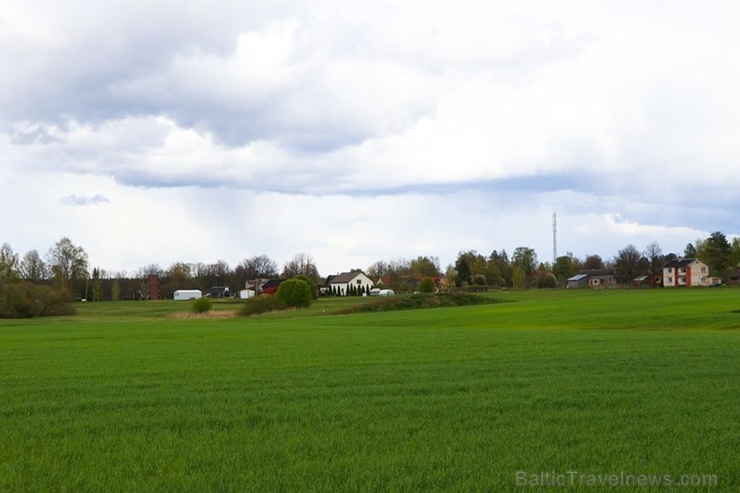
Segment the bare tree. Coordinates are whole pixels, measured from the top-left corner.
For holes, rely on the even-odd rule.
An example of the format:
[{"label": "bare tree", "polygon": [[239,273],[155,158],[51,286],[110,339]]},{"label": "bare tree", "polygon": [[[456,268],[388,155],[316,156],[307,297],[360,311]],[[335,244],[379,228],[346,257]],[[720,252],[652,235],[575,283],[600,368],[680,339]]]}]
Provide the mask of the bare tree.
[{"label": "bare tree", "polygon": [[0,281],[9,281],[18,279],[20,277],[19,268],[19,261],[18,254],[14,252],[10,244],[4,243],[0,248]]},{"label": "bare tree", "polygon": [[651,277],[650,284],[653,284],[654,280],[662,271],[662,266],[665,262],[661,248],[657,241],[654,241],[647,245],[643,253],[643,255],[649,266]]},{"label": "bare tree", "polygon": [[38,282],[48,278],[48,269],[37,250],[31,250],[25,254],[20,264],[20,274],[23,279],[30,282]]},{"label": "bare tree", "polygon": [[256,279],[272,278],[278,276],[278,266],[276,262],[270,259],[266,254],[243,259],[239,264],[234,271],[236,282],[243,286],[249,283],[254,283]]},{"label": "bare tree", "polygon": [[640,252],[633,244],[629,244],[624,248],[618,251],[617,255],[614,259],[614,264],[616,269],[626,280],[631,281],[635,278],[639,271],[641,260],[643,260],[642,254]]},{"label": "bare tree", "polygon": [[303,253],[299,253],[294,256],[292,260],[286,262],[283,268],[282,276],[286,278],[291,278],[297,275],[304,275],[315,282],[320,278],[317,268],[311,255]]},{"label": "bare tree", "polygon": [[606,268],[604,262],[599,255],[594,254],[586,256],[584,261],[582,264],[582,270],[598,270]]}]

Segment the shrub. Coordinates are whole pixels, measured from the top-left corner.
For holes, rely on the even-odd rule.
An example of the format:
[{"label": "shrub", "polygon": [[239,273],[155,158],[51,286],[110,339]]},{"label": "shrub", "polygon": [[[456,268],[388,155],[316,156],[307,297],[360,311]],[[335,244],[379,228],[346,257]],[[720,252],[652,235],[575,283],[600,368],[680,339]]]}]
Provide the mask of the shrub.
[{"label": "shrub", "polygon": [[427,276],[422,279],[419,284],[419,292],[421,293],[430,294],[436,292],[436,286],[433,279]]},{"label": "shrub", "polygon": [[477,286],[485,286],[487,285],[487,281],[485,275],[481,274],[476,274],[478,275],[473,276],[473,284]]},{"label": "shrub", "polygon": [[270,295],[261,295],[247,299],[242,306],[239,312],[240,315],[247,316],[276,311],[281,309],[282,305],[278,301],[276,296]]},{"label": "shrub", "polygon": [[211,300],[207,297],[200,297],[194,301],[192,305],[192,309],[193,313],[200,314],[206,313],[212,310],[212,304]]},{"label": "shrub", "polygon": [[75,309],[69,302],[68,292],[41,285],[41,286],[25,282],[0,285],[0,318],[28,318],[40,316],[48,316],[71,315],[76,313]]},{"label": "shrub", "polygon": [[312,297],[314,301],[318,299],[318,290],[315,283],[309,278],[307,276],[303,275],[297,275],[292,278],[293,279],[297,279],[302,280],[308,284],[311,289],[312,293]]},{"label": "shrub", "polygon": [[538,277],[537,282],[537,288],[557,288],[557,278],[551,273],[546,273]]},{"label": "shrub", "polygon": [[303,307],[309,307],[313,299],[310,285],[305,281],[300,279],[292,278],[281,283],[277,291],[277,298],[280,304],[284,305],[286,307],[294,307],[298,308]]}]

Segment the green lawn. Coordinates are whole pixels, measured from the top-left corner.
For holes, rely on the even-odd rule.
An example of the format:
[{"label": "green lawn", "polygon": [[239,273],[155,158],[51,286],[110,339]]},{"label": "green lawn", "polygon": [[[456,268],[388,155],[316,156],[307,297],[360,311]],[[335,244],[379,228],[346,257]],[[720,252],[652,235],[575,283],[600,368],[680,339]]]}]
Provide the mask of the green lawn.
[{"label": "green lawn", "polygon": [[[333,491],[740,491],[740,290],[723,288],[686,290],[562,291],[497,292],[487,295],[513,302],[469,307],[333,316],[328,315],[359,300],[322,300],[309,309],[249,318],[190,318],[174,315],[190,306],[184,302],[79,303],[77,317],[0,322],[0,491]],[[631,488],[587,486],[601,475],[669,475],[713,475],[719,486]],[[541,488],[532,482],[570,473],[574,486]],[[233,310],[237,305],[217,302],[217,310]]]}]

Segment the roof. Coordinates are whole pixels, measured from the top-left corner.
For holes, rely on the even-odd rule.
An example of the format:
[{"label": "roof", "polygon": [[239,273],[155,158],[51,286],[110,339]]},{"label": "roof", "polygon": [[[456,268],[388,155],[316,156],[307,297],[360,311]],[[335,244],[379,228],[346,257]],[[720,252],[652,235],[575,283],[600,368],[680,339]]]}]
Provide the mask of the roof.
[{"label": "roof", "polygon": [[566,280],[569,281],[579,281],[590,276],[587,274],[578,274]]},{"label": "roof", "polygon": [[614,271],[606,269],[595,269],[591,270],[585,270],[579,271],[578,275],[583,275],[593,277],[603,277],[614,276]]},{"label": "roof", "polygon": [[688,266],[696,261],[701,262],[698,258],[676,258],[678,259],[673,259],[663,265],[663,268],[679,268]]},{"label": "roof", "polygon": [[286,279],[272,279],[267,281],[261,285],[261,289],[269,288],[273,287],[277,287]]},{"label": "roof", "polygon": [[354,271],[352,272],[346,272],[339,274],[335,276],[330,276],[327,280],[327,284],[343,284],[347,283],[351,281],[360,274],[365,274],[361,271]]}]

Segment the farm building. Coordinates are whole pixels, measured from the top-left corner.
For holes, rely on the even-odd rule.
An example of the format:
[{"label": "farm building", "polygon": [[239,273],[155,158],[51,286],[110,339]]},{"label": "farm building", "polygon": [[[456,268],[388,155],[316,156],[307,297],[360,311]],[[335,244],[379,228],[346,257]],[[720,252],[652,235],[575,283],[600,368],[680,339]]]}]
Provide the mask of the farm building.
[{"label": "farm building", "polygon": [[210,298],[227,298],[231,297],[230,287],[226,286],[215,286],[208,289],[203,295]]},{"label": "farm building", "polygon": [[662,285],[662,274],[656,274],[654,275],[650,274],[637,276],[632,282],[632,287],[653,287]]},{"label": "farm building", "polygon": [[202,297],[202,292],[199,290],[176,290],[174,293],[174,300],[193,300]]},{"label": "farm building", "polygon": [[585,287],[598,288],[613,287],[617,285],[617,281],[613,271],[607,270],[588,270],[584,271],[580,271],[577,275],[567,279],[567,288],[573,288]]},{"label": "farm building", "polygon": [[663,265],[663,283],[665,287],[679,287],[708,286],[712,284],[713,280],[709,274],[709,269],[707,265],[697,258],[678,258],[670,261]]},{"label": "farm building", "polygon": [[346,272],[333,276],[328,276],[326,285],[329,291],[339,295],[346,295],[354,291],[361,294],[370,292],[370,290],[373,286],[373,281],[361,271],[354,271],[352,272]]},{"label": "farm building", "polygon": [[260,285],[258,292],[261,294],[275,294],[279,286],[286,279],[272,279],[266,281]]}]

